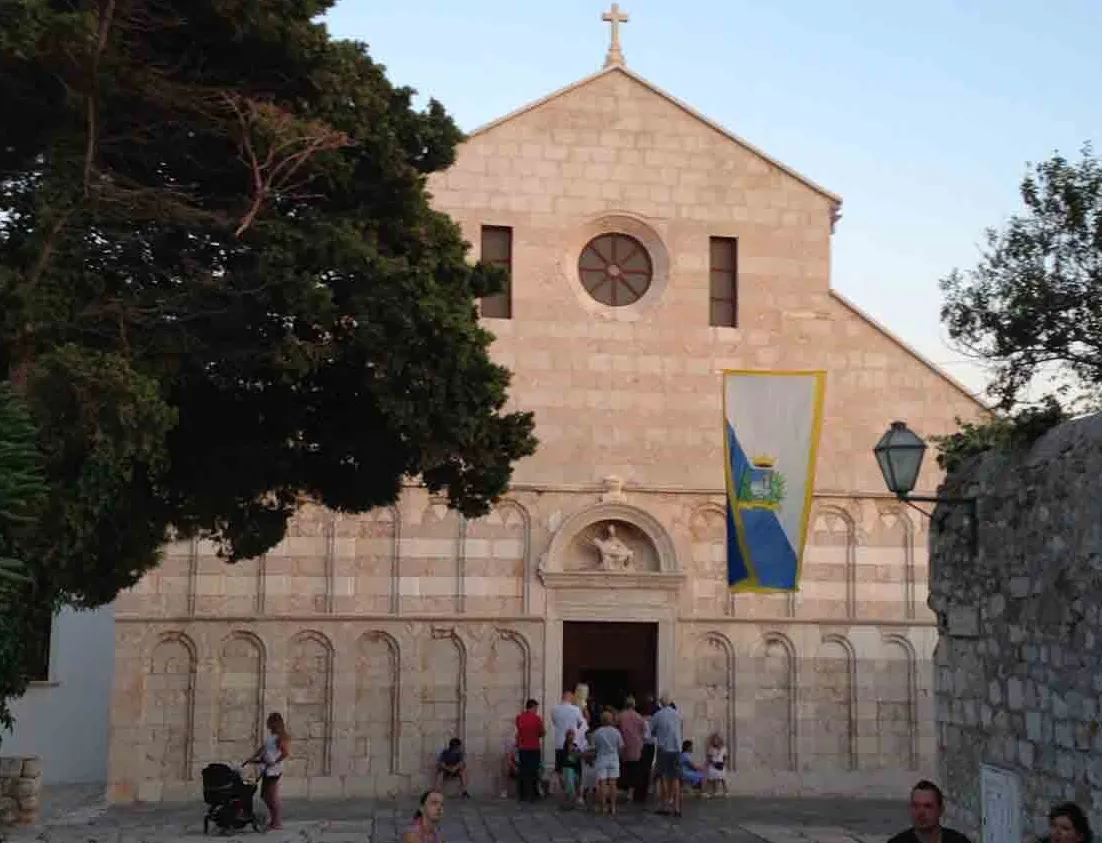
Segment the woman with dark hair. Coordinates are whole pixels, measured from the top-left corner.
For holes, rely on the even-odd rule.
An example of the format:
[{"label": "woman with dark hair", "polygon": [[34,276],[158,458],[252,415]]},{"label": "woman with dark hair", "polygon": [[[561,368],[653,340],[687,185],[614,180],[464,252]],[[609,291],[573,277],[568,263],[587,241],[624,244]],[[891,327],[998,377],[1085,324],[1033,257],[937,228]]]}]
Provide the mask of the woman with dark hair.
[{"label": "woman with dark hair", "polygon": [[1049,834],[1045,840],[1049,843],[1092,843],[1092,833],[1089,821],[1082,809],[1074,803],[1069,802],[1056,805],[1049,812],[1050,829]]},{"label": "woman with dark hair", "polygon": [[444,805],[444,795],[439,789],[429,789],[422,794],[419,801],[419,806],[414,815],[412,824],[403,837],[403,843],[444,843],[444,839],[438,827],[443,815]]}]

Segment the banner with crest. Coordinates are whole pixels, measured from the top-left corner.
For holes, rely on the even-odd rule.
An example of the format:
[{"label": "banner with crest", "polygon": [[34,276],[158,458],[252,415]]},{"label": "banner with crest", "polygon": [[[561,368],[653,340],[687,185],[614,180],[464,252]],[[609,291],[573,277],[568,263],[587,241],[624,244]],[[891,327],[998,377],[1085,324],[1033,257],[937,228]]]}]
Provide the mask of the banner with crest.
[{"label": "banner with crest", "polygon": [[817,455],[822,426],[825,372],[724,371],[723,392],[727,506],[728,585],[735,592],[793,592],[799,589],[801,565],[811,513]]}]

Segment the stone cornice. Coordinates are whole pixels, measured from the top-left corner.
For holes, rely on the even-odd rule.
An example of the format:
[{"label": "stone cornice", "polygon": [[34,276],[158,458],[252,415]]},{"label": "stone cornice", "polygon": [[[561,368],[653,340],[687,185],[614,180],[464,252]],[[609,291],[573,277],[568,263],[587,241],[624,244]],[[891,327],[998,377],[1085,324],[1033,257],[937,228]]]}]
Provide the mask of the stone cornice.
[{"label": "stone cornice", "polygon": [[590,590],[641,589],[656,591],[674,591],[680,588],[686,579],[684,572],[610,571],[591,570],[579,571],[562,571],[540,570],[537,575],[547,588],[558,589],[585,589]]}]

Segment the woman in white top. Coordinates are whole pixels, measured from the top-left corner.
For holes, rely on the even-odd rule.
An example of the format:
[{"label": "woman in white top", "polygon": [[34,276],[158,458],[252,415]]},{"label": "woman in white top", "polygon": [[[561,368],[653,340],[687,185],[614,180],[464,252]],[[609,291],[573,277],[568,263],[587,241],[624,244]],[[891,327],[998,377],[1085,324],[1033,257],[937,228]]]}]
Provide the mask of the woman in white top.
[{"label": "woman in white top", "polygon": [[269,828],[275,830],[282,829],[282,806],[279,783],[283,772],[284,761],[289,755],[290,737],[281,714],[272,712],[268,717],[266,723],[269,733],[264,743],[246,763],[259,763],[261,777],[261,797],[268,809],[269,815]]},{"label": "woman in white top", "polygon": [[614,725],[615,715],[606,709],[601,716],[601,725],[593,733],[593,742],[595,753],[594,765],[596,777],[597,812],[607,810],[610,815],[616,814],[618,792],[617,788],[620,775],[620,756],[624,748],[624,741],[620,732]]}]

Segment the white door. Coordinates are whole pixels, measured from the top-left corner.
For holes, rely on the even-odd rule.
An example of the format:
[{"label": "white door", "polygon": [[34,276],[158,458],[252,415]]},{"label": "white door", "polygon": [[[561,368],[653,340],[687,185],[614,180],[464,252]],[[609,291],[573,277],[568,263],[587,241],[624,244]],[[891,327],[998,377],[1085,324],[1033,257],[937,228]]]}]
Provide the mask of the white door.
[{"label": "white door", "polygon": [[981,801],[982,843],[1021,843],[1021,808],[1018,781],[1016,776],[1008,771],[986,765],[981,765]]}]

